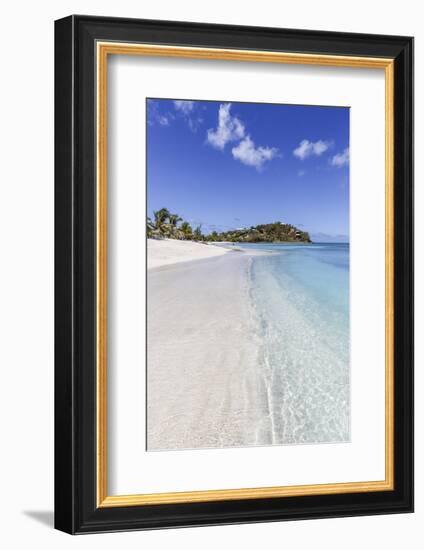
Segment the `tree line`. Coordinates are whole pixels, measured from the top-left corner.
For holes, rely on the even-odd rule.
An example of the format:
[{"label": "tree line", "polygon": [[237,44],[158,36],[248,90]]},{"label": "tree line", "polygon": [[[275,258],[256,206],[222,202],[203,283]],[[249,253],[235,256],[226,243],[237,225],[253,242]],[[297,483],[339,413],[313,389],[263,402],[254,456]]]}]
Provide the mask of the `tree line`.
[{"label": "tree line", "polygon": [[152,220],[149,216],[147,219],[147,238],[172,238],[182,240],[197,240],[201,241],[206,239],[205,235],[202,234],[202,228],[201,224],[193,229],[190,223],[182,218],[177,214],[172,213],[166,208],[162,208],[159,210],[153,212],[154,219]]},{"label": "tree line", "polygon": [[188,240],[212,242],[221,242],[219,241],[252,243],[265,242],[275,243],[282,242],[311,242],[309,233],[301,230],[291,224],[284,223],[279,221],[272,223],[231,230],[219,233],[214,231],[206,235],[202,233],[202,225],[200,224],[193,229],[191,225],[177,214],[171,213],[166,207],[153,212],[153,221],[149,216],[147,219],[147,236],[150,238],[170,238],[182,240]]}]

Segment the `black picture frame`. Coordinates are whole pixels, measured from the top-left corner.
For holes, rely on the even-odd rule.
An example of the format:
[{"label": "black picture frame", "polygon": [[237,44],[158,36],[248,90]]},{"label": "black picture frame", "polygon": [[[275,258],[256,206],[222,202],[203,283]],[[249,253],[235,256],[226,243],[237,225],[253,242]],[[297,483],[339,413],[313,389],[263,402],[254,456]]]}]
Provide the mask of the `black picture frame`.
[{"label": "black picture frame", "polygon": [[[356,34],[300,30],[141,20],[73,15],[55,22],[55,528],[73,534],[146,529],[396,513],[413,512],[413,39],[409,37]],[[96,489],[96,161],[95,44],[98,40],[275,51],[343,56],[382,57],[394,59],[394,278],[395,282],[394,297],[395,324],[394,331],[394,490],[386,491],[139,506],[97,507]]]}]

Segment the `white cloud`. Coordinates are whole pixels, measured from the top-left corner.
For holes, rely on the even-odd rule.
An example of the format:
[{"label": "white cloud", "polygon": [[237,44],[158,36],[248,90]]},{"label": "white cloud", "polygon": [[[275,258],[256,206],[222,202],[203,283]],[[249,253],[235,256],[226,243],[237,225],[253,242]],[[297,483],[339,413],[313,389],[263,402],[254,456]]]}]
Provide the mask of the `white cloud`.
[{"label": "white cloud", "polygon": [[257,147],[249,135],[246,136],[245,127],[242,121],[236,117],[231,115],[231,103],[220,104],[218,116],[218,125],[216,129],[209,129],[207,133],[207,143],[218,149],[223,150],[228,142],[240,142],[232,148],[232,155],[234,159],[238,160],[246,165],[255,167],[256,169],[260,170],[265,162],[269,161],[278,156],[278,149],[273,147],[261,146]]},{"label": "white cloud", "polygon": [[260,146],[256,148],[254,143],[249,136],[246,136],[237,146],[232,149],[232,154],[234,158],[249,166],[253,166],[259,170],[265,162],[269,161],[276,157],[279,149],[271,147],[264,147]]},{"label": "white cloud", "polygon": [[165,127],[170,125],[172,121],[175,117],[172,113],[169,112],[161,113],[159,107],[160,103],[157,101],[152,99],[148,99],[147,106],[147,121],[150,126],[158,125]]},{"label": "white cloud", "polygon": [[333,166],[338,167],[342,167],[348,164],[349,162],[349,148],[347,148],[341,153],[339,153],[335,155],[331,158],[330,163]]},{"label": "white cloud", "polygon": [[174,106],[176,110],[181,112],[186,115],[187,115],[193,111],[194,107],[194,101],[184,100],[174,100]]},{"label": "white cloud", "polygon": [[198,117],[192,118],[188,118],[187,121],[189,127],[192,132],[196,133],[198,129],[201,125],[203,122],[203,118],[199,116]]},{"label": "white cloud", "polygon": [[163,115],[158,115],[157,118],[157,120],[161,126],[168,126],[170,122],[168,117]]},{"label": "white cloud", "polygon": [[203,118],[198,114],[199,109],[196,105],[195,101],[183,100],[175,100],[173,101],[175,109],[179,115],[183,118],[192,132],[196,133],[199,128],[203,122]]},{"label": "white cloud", "polygon": [[302,160],[303,160],[313,155],[318,157],[330,148],[331,143],[326,141],[320,140],[313,142],[305,139],[302,140],[297,148],[293,150],[293,155]]},{"label": "white cloud", "polygon": [[243,123],[237,118],[230,115],[231,103],[221,104],[219,108],[218,122],[218,126],[215,130],[210,128],[207,133],[207,142],[215,148],[223,150],[226,144],[231,141],[236,141],[243,138],[245,134],[245,129]]}]

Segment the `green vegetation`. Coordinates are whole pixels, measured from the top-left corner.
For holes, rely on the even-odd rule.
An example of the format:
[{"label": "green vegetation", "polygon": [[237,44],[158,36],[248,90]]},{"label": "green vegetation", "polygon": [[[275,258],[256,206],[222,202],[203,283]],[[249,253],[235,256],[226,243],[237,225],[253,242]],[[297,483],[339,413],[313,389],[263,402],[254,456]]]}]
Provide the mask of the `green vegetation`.
[{"label": "green vegetation", "polygon": [[153,212],[154,220],[148,217],[147,220],[147,234],[148,238],[170,238],[182,240],[193,240],[195,237],[192,228],[188,222],[183,220],[178,214],[174,214],[164,207],[159,210]]},{"label": "green vegetation", "polygon": [[206,235],[202,234],[202,226],[200,225],[193,230],[189,222],[185,221],[177,214],[172,214],[166,207],[154,212],[154,221],[147,217],[147,236],[150,238],[170,238],[182,240],[190,240],[206,242],[220,242],[224,241],[231,242],[257,243],[264,242],[276,243],[283,242],[311,242],[310,237],[308,232],[302,231],[292,225],[278,221],[270,224],[263,224],[246,228],[236,229],[219,233],[216,231]]},{"label": "green vegetation", "polygon": [[289,242],[311,242],[310,237],[308,232],[302,231],[292,225],[277,221],[273,223],[254,226],[247,228],[243,228],[220,233],[213,232],[205,238],[210,241],[219,241],[240,242],[253,243],[268,242],[272,243]]}]

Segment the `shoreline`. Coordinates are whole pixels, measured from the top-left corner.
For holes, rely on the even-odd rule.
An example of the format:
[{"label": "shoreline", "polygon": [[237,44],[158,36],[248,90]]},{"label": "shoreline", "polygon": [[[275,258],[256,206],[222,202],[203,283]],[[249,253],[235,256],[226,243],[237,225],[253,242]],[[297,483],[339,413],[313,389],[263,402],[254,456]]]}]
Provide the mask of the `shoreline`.
[{"label": "shoreline", "polygon": [[[182,241],[174,239],[147,239],[147,268],[149,272],[169,268],[176,265],[215,259],[234,252],[241,253],[246,256],[254,256],[275,254],[275,252],[267,250],[251,249],[243,249],[236,246],[239,243],[222,242],[216,243],[207,243],[192,241]],[[234,245],[230,247],[219,245]]]},{"label": "shoreline", "polygon": [[[320,320],[327,310],[314,300],[311,290],[302,279],[304,268],[300,268],[299,281],[290,269],[291,258],[284,253],[269,261],[254,256],[274,253],[245,250],[240,254],[225,254],[172,263],[148,270],[148,293],[147,450],[154,451],[333,443],[348,442],[350,435],[350,420],[348,336],[337,308],[322,326]],[[295,262],[311,267],[311,257],[307,255]],[[330,266],[325,261],[317,272],[326,275]],[[335,270],[336,280],[340,280],[340,272]]]}]

